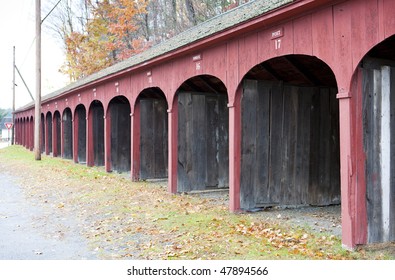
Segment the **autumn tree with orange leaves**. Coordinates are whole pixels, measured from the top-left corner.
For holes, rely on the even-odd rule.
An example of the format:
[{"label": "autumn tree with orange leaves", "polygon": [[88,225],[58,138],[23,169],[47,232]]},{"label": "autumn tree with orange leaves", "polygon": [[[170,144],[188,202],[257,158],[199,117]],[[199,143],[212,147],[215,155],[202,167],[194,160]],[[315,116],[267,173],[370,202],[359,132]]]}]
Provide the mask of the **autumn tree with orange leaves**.
[{"label": "autumn tree with orange leaves", "polygon": [[[61,71],[69,76],[71,82],[75,81],[130,57],[144,50],[149,47],[162,42],[195,25],[199,24],[212,17],[225,12],[249,1],[250,0],[68,0],[61,1],[58,8],[52,15],[50,20],[45,23],[54,35],[59,38],[65,48],[66,60]],[[48,13],[59,0],[49,0]]]},{"label": "autumn tree with orange leaves", "polygon": [[146,13],[146,7],[149,0],[109,0],[97,1],[88,0],[91,14],[83,31],[73,31],[66,35],[64,39],[66,48],[66,62],[61,71],[70,76],[70,81],[74,81],[89,75],[114,64],[144,50],[149,45],[137,34],[139,27],[136,17]]}]

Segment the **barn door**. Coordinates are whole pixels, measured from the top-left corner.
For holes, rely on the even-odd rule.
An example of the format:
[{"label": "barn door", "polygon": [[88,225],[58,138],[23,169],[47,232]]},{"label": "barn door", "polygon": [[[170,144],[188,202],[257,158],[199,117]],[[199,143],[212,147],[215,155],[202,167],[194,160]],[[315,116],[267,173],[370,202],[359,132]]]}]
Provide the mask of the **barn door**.
[{"label": "barn door", "polygon": [[168,144],[168,133],[167,102],[161,99],[145,98],[140,100],[140,154],[140,179],[146,179],[163,178],[167,177]]},{"label": "barn door", "polygon": [[395,68],[387,66],[374,66],[364,63],[363,96],[364,147],[366,155],[366,162],[365,166],[367,201],[368,229],[368,243],[395,241],[395,163],[394,159],[395,153]]},{"label": "barn door", "polygon": [[227,96],[219,94],[199,93],[188,93],[184,92],[178,94],[178,191],[185,191],[204,190],[210,188],[219,188],[228,187],[228,148],[229,144],[228,139],[228,123]]},{"label": "barn door", "polygon": [[339,148],[338,110],[335,89],[322,87],[286,85],[280,82],[245,80],[242,101],[242,147],[240,199],[242,209],[262,208],[279,204],[286,205],[325,205],[336,204],[340,202]]}]

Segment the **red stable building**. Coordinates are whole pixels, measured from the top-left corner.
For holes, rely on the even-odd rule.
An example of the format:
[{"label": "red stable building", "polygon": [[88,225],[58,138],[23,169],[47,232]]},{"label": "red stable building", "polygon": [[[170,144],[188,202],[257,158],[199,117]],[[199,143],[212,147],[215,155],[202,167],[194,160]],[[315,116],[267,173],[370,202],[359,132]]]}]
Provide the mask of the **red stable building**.
[{"label": "red stable building", "polygon": [[[222,188],[229,188],[230,211],[245,210],[277,205],[328,205],[341,203],[343,245],[349,248],[368,243],[395,241],[395,77],[395,2],[391,0],[298,0],[260,1],[256,0],[208,21],[122,63],[113,66],[44,97],[42,101],[41,134],[42,152],[92,166],[105,166],[107,171],[130,172],[133,180],[168,177],[168,191],[172,193]],[[15,111],[16,143],[33,149],[34,105],[30,104]]]}]

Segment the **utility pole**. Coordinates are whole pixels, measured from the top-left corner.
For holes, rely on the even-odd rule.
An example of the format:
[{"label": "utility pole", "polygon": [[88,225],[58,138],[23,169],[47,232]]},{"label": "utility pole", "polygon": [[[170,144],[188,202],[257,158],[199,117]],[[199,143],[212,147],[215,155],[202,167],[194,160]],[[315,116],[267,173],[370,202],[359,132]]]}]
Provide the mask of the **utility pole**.
[{"label": "utility pole", "polygon": [[15,129],[14,131],[15,123],[15,46],[13,46],[13,96],[12,113],[12,124],[13,122],[11,133],[11,145],[14,145],[14,135]]},{"label": "utility pole", "polygon": [[34,148],[35,160],[41,160],[40,134],[41,114],[41,0],[35,0],[35,10],[36,14],[35,18],[36,28],[36,88],[35,111],[35,116],[34,137]]}]

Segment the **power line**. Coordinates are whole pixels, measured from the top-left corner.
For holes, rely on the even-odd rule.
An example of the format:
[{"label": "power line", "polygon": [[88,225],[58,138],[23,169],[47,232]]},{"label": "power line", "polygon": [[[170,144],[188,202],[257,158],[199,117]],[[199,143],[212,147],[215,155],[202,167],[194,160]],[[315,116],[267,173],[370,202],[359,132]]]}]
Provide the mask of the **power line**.
[{"label": "power line", "polygon": [[22,68],[27,59],[31,50],[31,47],[32,49],[34,43],[36,39],[36,37],[33,37],[35,38],[31,41],[33,42],[31,43],[29,48],[24,59],[23,60],[22,64],[21,62],[21,66]]}]

